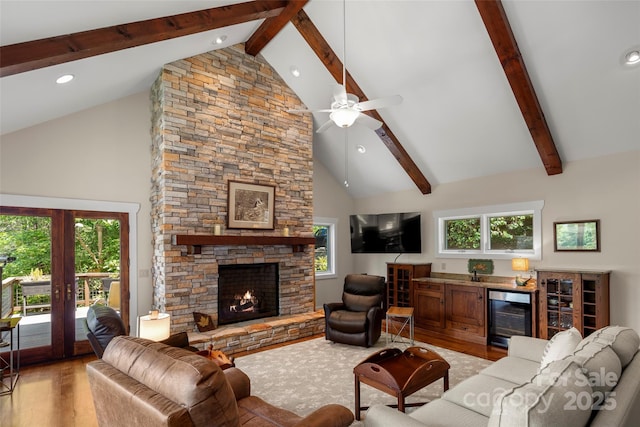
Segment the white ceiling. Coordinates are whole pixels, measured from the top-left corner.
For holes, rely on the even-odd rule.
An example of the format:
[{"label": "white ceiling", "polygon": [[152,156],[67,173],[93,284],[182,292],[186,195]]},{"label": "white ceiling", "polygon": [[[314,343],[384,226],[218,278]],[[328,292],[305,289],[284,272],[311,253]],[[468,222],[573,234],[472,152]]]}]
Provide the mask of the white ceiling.
[{"label": "white ceiling", "polygon": [[[436,185],[521,169],[544,168],[478,12],[473,1],[385,0],[346,0],[347,68],[369,99],[398,94],[404,98],[403,104],[378,111],[435,190]],[[563,162],[640,149],[640,66],[623,66],[622,56],[632,48],[640,48],[640,1],[586,1],[504,0],[504,7]],[[246,41],[262,22],[256,21],[1,78],[0,83],[0,130],[3,135],[148,89],[164,64],[214,49]],[[219,6],[241,1],[101,1],[0,1],[0,44],[5,45]],[[348,160],[349,193],[357,198],[416,187],[373,131],[357,125],[347,130],[332,128],[314,139],[314,157],[328,168],[340,183],[345,179],[345,156]],[[310,109],[329,108],[334,80],[291,23],[286,26],[261,53]],[[343,2],[331,0],[312,0],[303,8],[339,57],[343,57]],[[56,77],[71,72],[77,78],[65,87],[54,84]],[[326,112],[313,115],[316,127],[328,120]],[[228,37],[221,46],[213,45],[214,38],[222,33]],[[298,67],[303,75],[295,79],[290,72],[291,65]],[[366,154],[356,152],[356,145],[366,146]]]}]

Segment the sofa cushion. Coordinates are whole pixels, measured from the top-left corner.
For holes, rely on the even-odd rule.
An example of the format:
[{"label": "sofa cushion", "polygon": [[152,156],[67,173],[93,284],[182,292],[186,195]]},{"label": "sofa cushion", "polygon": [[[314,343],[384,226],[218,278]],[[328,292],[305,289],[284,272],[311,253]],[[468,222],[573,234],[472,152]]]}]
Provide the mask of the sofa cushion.
[{"label": "sofa cushion", "polygon": [[540,364],[529,360],[511,356],[502,358],[481,371],[480,374],[491,376],[517,384],[523,384],[530,381],[538,372]]},{"label": "sofa cushion", "polygon": [[592,401],[591,388],[586,377],[580,368],[570,358],[552,362],[548,365],[530,382],[517,386],[497,397],[487,424],[492,427],[523,426],[547,426],[554,425],[566,427],[581,427],[586,425],[590,418]]},{"label": "sofa cushion", "polygon": [[517,384],[491,376],[479,374],[471,377],[463,381],[443,394],[442,398],[463,407],[467,408],[487,417],[491,414],[493,404],[497,396],[513,388]]},{"label": "sofa cushion", "polygon": [[573,354],[575,349],[582,339],[580,332],[574,327],[570,328],[570,329],[560,332],[553,336],[546,346],[540,363],[540,370],[546,367],[551,362],[562,359]]},{"label": "sofa cushion", "polygon": [[589,380],[594,392],[594,397],[599,398],[603,397],[616,386],[622,372],[622,366],[619,358],[610,345],[606,343],[595,340],[588,342],[580,343],[571,359],[583,369]]},{"label": "sofa cushion", "polygon": [[[437,399],[410,413],[410,417],[420,421],[430,427],[480,427],[487,426],[488,418],[481,414],[444,399]],[[405,423],[399,424],[391,424],[387,423],[385,427],[396,425],[406,425]],[[369,412],[366,417],[369,418]]]},{"label": "sofa cushion", "polygon": [[632,359],[640,346],[640,338],[636,332],[632,328],[617,326],[607,326],[596,331],[584,339],[582,343],[588,343],[594,341],[599,341],[610,345],[620,359],[623,370]]}]

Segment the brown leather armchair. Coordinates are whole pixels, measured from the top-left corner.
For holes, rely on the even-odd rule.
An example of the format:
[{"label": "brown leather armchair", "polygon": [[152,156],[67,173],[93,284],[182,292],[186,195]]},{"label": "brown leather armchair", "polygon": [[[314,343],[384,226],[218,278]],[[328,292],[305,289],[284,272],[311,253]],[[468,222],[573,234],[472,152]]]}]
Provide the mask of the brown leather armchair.
[{"label": "brown leather armchair", "polygon": [[223,370],[209,359],[181,349],[130,336],[118,336],[113,339],[107,348],[102,359],[90,362],[86,368],[99,426],[173,427],[194,426],[239,427],[243,425],[257,427],[347,427],[354,421],[353,413],[343,405],[331,404],[320,407],[305,417],[272,405],[252,394],[250,380],[244,372],[234,367]]},{"label": "brown leather armchair", "polygon": [[362,274],[350,274],[345,277],[342,301],[341,303],[328,303],[324,305],[326,327],[325,331],[326,339],[331,341],[348,344],[369,347],[375,344],[381,336],[381,324],[385,315],[386,289],[385,277]]}]

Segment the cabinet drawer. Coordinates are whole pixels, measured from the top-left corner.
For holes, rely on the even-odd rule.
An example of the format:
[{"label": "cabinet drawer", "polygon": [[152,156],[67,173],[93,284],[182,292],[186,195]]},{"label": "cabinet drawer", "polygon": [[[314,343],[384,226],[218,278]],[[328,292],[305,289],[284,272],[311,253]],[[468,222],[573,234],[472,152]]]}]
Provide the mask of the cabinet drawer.
[{"label": "cabinet drawer", "polygon": [[444,284],[442,283],[429,282],[421,281],[414,281],[414,285],[415,289],[423,291],[440,292],[444,292]]},{"label": "cabinet drawer", "polygon": [[447,320],[446,325],[449,329],[457,331],[463,332],[480,336],[484,336],[485,334],[483,325],[474,325],[464,321],[460,322],[453,321],[451,320]]}]

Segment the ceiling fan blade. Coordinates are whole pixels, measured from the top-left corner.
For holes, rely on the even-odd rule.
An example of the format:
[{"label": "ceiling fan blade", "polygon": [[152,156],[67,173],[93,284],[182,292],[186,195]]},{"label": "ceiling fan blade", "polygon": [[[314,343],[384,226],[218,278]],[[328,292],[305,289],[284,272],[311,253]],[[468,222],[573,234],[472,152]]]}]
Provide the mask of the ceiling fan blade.
[{"label": "ceiling fan blade", "polygon": [[335,101],[341,104],[347,104],[347,93],[345,87],[342,85],[336,85],[334,88],[333,93],[333,97]]},{"label": "ceiling fan blade", "polygon": [[322,125],[316,130],[316,133],[321,133],[325,131],[329,128],[334,125],[334,122],[331,120],[329,120]]},{"label": "ceiling fan blade", "polygon": [[356,123],[363,125],[373,130],[376,130],[381,127],[383,123],[365,114],[361,113],[356,120]]},{"label": "ceiling fan blade", "polygon": [[400,104],[404,99],[399,95],[395,95],[393,96],[385,97],[372,100],[364,101],[357,104],[357,108],[363,111],[371,110]]},{"label": "ceiling fan blade", "polygon": [[324,109],[314,110],[294,109],[290,109],[286,111],[289,113],[308,113],[325,112],[329,112],[329,113],[333,111],[332,109]]}]

